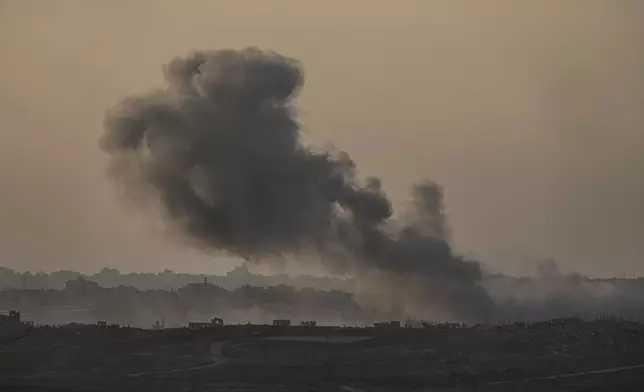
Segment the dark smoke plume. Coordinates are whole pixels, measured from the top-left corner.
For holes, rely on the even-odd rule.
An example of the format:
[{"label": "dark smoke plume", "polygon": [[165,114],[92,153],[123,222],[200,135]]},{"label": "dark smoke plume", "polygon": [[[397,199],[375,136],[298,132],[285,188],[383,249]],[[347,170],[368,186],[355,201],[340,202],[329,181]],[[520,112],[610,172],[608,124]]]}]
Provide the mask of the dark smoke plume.
[{"label": "dark smoke plume", "polygon": [[481,319],[489,314],[492,302],[480,286],[481,272],[478,263],[466,261],[453,255],[449,243],[449,231],[444,213],[442,188],[429,181],[412,187],[412,218],[402,227],[392,228],[392,207],[377,178],[358,181],[356,166],[347,153],[317,152],[301,142],[292,99],[304,81],[300,62],[274,53],[250,49],[196,52],[185,58],[175,58],[165,68],[166,89],[127,99],[108,114],[102,148],[112,156],[111,174],[126,186],[127,194],[138,202],[159,201],[168,220],[191,238],[210,248],[223,250],[260,262],[285,254],[299,255],[303,261],[312,253],[319,255],[329,270],[364,276],[362,288],[378,305],[385,304],[393,314],[421,317],[447,317],[463,319]]}]

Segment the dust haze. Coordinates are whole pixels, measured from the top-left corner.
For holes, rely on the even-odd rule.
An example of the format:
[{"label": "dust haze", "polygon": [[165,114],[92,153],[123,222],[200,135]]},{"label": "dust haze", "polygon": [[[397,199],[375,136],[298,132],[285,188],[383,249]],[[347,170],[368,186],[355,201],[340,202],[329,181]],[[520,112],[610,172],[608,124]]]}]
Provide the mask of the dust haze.
[{"label": "dust haze", "polygon": [[305,141],[324,148],[329,143],[348,153],[359,166],[361,179],[376,175],[395,209],[406,200],[410,183],[426,177],[443,186],[453,250],[480,258],[488,270],[522,275],[534,270],[534,259],[553,258],[562,270],[597,276],[641,275],[644,180],[639,172],[643,162],[644,45],[638,17],[644,10],[640,1],[585,1],[525,3],[493,0],[482,5],[456,1],[404,2],[393,4],[282,1],[242,7],[231,2],[225,12],[208,2],[176,3],[143,1],[128,5],[113,3],[6,1],[0,2],[0,76],[3,88],[0,94],[0,150],[3,161],[0,167],[0,263],[14,268],[54,270],[64,268],[92,271],[106,265],[137,270],[188,269],[195,271],[230,267],[232,260],[190,250],[180,244],[170,244],[161,232],[123,208],[103,173],[108,161],[97,150],[105,109],[127,96],[161,87],[160,66],[195,49],[266,48],[300,60],[307,80],[296,105]]}]

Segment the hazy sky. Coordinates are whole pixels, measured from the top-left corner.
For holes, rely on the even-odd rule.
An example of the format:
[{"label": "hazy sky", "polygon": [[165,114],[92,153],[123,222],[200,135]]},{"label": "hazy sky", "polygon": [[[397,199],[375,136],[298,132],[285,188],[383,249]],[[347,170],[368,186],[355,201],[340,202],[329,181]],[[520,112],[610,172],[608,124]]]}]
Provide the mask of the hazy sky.
[{"label": "hazy sky", "polygon": [[392,198],[402,201],[410,183],[427,176],[446,186],[446,201],[457,247],[465,251],[498,256],[497,266],[513,273],[531,271],[533,258],[552,257],[563,269],[598,275],[644,274],[644,25],[644,2],[636,0],[516,0],[456,1],[291,0],[253,1],[0,0],[0,264],[20,269],[76,269],[89,272],[108,264],[126,271],[170,269],[197,272],[220,272],[231,268],[224,258],[201,255],[163,237],[158,226],[122,207],[104,173],[106,158],[97,146],[105,110],[125,96],[162,85],[161,65],[194,49],[238,48],[250,45],[275,50],[303,61],[307,80],[299,105],[309,141],[330,142],[352,154],[364,175],[379,175]]}]

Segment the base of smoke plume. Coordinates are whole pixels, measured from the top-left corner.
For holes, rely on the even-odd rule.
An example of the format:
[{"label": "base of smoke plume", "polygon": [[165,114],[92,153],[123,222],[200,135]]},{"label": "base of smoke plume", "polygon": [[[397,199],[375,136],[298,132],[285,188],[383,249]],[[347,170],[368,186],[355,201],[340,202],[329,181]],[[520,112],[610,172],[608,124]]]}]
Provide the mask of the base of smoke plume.
[{"label": "base of smoke plume", "polygon": [[490,301],[481,301],[489,296],[481,286],[469,284],[459,284],[453,281],[443,281],[439,278],[433,279],[424,276],[393,274],[386,271],[372,270],[362,274],[360,279],[356,279],[355,294],[355,300],[362,306],[381,314],[385,314],[397,319],[434,320],[448,320],[475,323],[493,319],[495,305]]}]

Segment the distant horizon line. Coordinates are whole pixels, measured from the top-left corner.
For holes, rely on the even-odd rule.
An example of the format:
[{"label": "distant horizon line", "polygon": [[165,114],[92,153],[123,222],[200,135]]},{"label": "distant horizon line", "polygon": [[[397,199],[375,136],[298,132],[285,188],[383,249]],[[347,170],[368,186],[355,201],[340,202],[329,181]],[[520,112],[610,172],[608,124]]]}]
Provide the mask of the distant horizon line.
[{"label": "distant horizon line", "polygon": [[[105,266],[97,270],[90,272],[85,272],[69,269],[59,269],[47,271],[41,270],[36,271],[30,270],[19,270],[0,263],[0,269],[4,268],[16,273],[21,274],[29,273],[34,276],[41,274],[48,275],[59,272],[67,272],[87,276],[99,275],[105,270],[116,270],[119,275],[159,275],[167,272],[179,275],[187,275],[195,277],[228,277],[231,272],[246,267],[250,275],[268,277],[277,276],[300,277],[323,278],[342,280],[350,280],[354,278],[350,276],[343,277],[331,275],[321,275],[302,273],[294,274],[290,274],[286,272],[277,272],[269,275],[258,272],[254,272],[247,268],[245,264],[238,265],[227,271],[222,274],[212,273],[200,273],[179,271],[166,268],[162,270],[152,271],[131,271],[125,272],[115,267]],[[640,276],[634,273],[628,274],[624,272],[618,275],[608,276],[593,276],[574,271],[573,272],[561,273],[561,276],[578,276],[592,280],[629,280],[644,279],[644,276]],[[503,276],[517,279],[526,278],[538,278],[537,274],[527,275],[516,275],[499,271],[487,272],[484,276],[491,277],[495,277]]]}]

